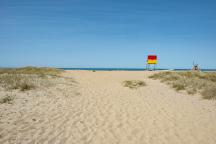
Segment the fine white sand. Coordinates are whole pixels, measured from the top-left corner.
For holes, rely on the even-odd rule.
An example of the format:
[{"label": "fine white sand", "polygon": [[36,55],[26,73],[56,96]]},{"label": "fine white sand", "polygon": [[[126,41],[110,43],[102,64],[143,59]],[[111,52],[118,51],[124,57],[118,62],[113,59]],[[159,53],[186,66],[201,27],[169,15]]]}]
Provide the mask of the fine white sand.
[{"label": "fine white sand", "polygon": [[[138,72],[116,71],[99,72],[85,71],[66,71],[61,75],[66,78],[56,82],[57,84],[48,88],[32,90],[27,92],[14,91],[10,93],[17,95],[13,104],[0,104],[0,144],[13,143],[28,144],[41,144],[45,143],[56,144],[119,144],[216,144],[216,101],[204,100],[198,95],[188,95],[183,92],[179,93],[170,88],[166,85],[157,80],[148,79],[148,76],[155,72]],[[123,87],[121,83],[126,80],[142,80],[146,82],[147,86],[136,89],[131,89]],[[0,95],[7,93],[2,90]],[[74,78],[75,82],[68,78]]]}]

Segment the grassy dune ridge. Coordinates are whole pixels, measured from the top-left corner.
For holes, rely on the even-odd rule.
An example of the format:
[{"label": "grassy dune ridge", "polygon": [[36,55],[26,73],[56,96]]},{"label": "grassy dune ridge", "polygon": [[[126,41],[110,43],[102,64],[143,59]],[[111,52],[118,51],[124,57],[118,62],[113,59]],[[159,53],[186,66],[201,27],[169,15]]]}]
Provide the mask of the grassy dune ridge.
[{"label": "grassy dune ridge", "polygon": [[28,67],[23,67],[25,68],[7,69],[0,69],[0,86],[8,90],[19,89],[22,91],[33,89],[38,86],[42,86],[47,84],[48,82],[48,77],[55,77],[57,76],[62,72],[58,69],[50,68],[46,68]]},{"label": "grassy dune ridge", "polygon": [[42,75],[48,75],[57,76],[59,75],[61,71],[60,69],[50,68],[45,67],[41,68],[37,67],[24,67],[22,68],[12,68],[0,69],[0,74],[27,74]]},{"label": "grassy dune ridge", "polygon": [[214,72],[195,72],[189,71],[187,72],[163,72],[157,73],[149,77],[150,78],[155,79],[159,79],[167,84],[172,86],[175,90],[179,91],[183,90],[187,91],[188,94],[193,94],[200,93],[204,99],[216,99],[216,73]]},{"label": "grassy dune ridge", "polygon": [[0,69],[0,85],[3,87],[11,90],[12,89],[19,89],[23,91],[32,89],[38,85],[41,85],[42,83],[46,83],[47,79],[45,79],[49,76],[57,76],[59,75],[61,71],[57,69],[51,68],[46,68],[28,67],[24,67],[26,68],[8,69]]},{"label": "grassy dune ridge", "polygon": [[[52,85],[51,80],[51,78],[60,76],[61,70],[52,68],[47,68],[27,67],[23,67],[25,68],[7,69],[0,69],[0,88],[7,91],[11,91],[16,90],[25,91],[34,89],[38,87],[46,87]],[[13,100],[13,96],[7,95],[6,96],[0,99],[0,103],[7,103]]]}]

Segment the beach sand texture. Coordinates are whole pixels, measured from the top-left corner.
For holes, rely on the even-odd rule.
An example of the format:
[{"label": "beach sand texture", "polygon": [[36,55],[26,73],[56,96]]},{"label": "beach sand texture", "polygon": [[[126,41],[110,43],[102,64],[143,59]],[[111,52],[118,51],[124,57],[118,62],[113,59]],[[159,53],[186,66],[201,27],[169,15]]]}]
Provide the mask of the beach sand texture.
[{"label": "beach sand texture", "polygon": [[[55,144],[216,144],[216,101],[204,100],[198,95],[191,96],[183,92],[178,93],[166,85],[157,80],[153,80],[148,78],[153,72],[107,71],[65,71],[62,76],[75,79],[76,83],[72,82],[68,84],[60,83],[54,87],[42,91],[34,90],[21,94],[18,92],[18,97],[13,104],[4,104],[0,105],[0,144],[12,143],[28,144],[42,144],[46,143]],[[146,86],[136,89],[131,89],[122,86],[122,82],[126,80],[142,80],[146,82]]]}]

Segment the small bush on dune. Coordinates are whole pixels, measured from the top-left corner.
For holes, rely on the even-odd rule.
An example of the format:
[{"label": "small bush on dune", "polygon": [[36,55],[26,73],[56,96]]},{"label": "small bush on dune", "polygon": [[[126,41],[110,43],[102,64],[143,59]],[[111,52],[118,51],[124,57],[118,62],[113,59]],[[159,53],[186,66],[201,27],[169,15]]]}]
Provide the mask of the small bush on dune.
[{"label": "small bush on dune", "polygon": [[20,85],[20,90],[23,91],[30,90],[36,87],[35,86],[35,85],[27,83],[24,83]]},{"label": "small bush on dune", "polygon": [[185,85],[180,83],[174,83],[173,86],[174,89],[178,91],[183,90],[185,90]]},{"label": "small bush on dune", "polygon": [[146,86],[146,83],[144,81],[134,80],[129,80],[131,81],[127,80],[129,81],[124,81],[123,84],[124,87],[129,87],[131,89],[136,89],[140,87]]},{"label": "small bush on dune", "polygon": [[0,99],[0,104],[2,104],[6,103],[11,104],[12,100],[13,102],[14,97],[12,96],[6,95],[4,98]]},{"label": "small bush on dune", "polygon": [[197,93],[197,89],[195,88],[191,88],[187,90],[187,93],[192,95]]}]

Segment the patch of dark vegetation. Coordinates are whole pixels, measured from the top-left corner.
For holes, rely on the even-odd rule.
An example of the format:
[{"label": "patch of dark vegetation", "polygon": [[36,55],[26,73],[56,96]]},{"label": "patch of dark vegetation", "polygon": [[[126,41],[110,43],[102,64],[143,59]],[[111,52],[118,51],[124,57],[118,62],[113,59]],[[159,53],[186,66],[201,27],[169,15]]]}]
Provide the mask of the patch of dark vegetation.
[{"label": "patch of dark vegetation", "polygon": [[125,87],[127,87],[131,89],[136,89],[140,87],[146,86],[146,83],[144,81],[136,80],[129,80],[125,81],[121,84]]},{"label": "patch of dark vegetation", "polygon": [[183,90],[185,90],[185,85],[180,83],[175,83],[174,85],[173,83],[173,88],[178,91]]},{"label": "patch of dark vegetation", "polygon": [[35,88],[36,87],[32,84],[24,83],[20,86],[20,90],[23,91],[25,91],[30,90]]},{"label": "patch of dark vegetation", "polygon": [[175,90],[179,91],[183,90],[187,91],[188,94],[196,94],[198,91],[202,95],[204,99],[216,99],[216,73],[214,72],[195,72],[190,71],[186,72],[163,72],[157,73],[149,77],[149,78],[156,79],[160,79],[162,83],[163,82],[164,82],[172,86]]},{"label": "patch of dark vegetation", "polygon": [[13,96],[7,95],[1,99],[0,100],[0,104],[5,104],[3,103],[11,104],[14,98]]}]

